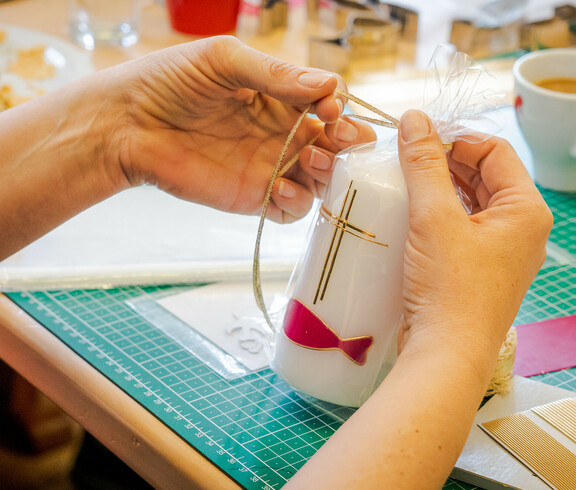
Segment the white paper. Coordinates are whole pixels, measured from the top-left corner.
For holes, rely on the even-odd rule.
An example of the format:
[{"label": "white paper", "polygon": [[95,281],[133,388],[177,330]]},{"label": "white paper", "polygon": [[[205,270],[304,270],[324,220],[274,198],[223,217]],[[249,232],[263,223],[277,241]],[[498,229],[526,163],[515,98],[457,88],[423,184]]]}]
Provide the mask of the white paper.
[{"label": "white paper", "polygon": [[[149,186],[127,190],[87,210],[7,259],[0,264],[0,288],[11,288],[106,287],[129,285],[250,280],[252,273],[252,260],[259,220],[259,216],[235,215],[178,199]],[[268,221],[264,228],[261,249],[262,276],[269,279],[288,279],[304,245],[311,219],[305,219],[289,225],[281,225]]]},{"label": "white paper", "polygon": [[[239,282],[237,283],[220,283],[206,286],[175,295],[159,299],[158,304],[180,319],[251,370],[256,371],[269,365],[270,346],[257,346],[258,341],[271,343],[272,334],[266,325],[262,314],[255,303],[251,282]],[[267,306],[272,307],[273,297],[284,291],[286,284],[281,282],[263,283],[263,293]]]}]

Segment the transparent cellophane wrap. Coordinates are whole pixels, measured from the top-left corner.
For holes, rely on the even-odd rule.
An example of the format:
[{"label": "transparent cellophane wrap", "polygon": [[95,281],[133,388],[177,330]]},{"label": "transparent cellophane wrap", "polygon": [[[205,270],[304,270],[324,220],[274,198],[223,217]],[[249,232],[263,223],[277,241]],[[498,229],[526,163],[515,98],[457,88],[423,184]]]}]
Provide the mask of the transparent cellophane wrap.
[{"label": "transparent cellophane wrap", "polygon": [[[341,405],[359,406],[367,399],[391,369],[396,359],[398,327],[402,319],[402,282],[404,246],[408,231],[408,196],[398,157],[397,138],[396,133],[392,137],[353,147],[337,155],[333,174],[311,232],[307,250],[296,267],[288,291],[289,299],[283,325],[278,327],[272,368],[297,390],[322,400]],[[480,142],[501,129],[490,114],[501,105],[501,97],[489,90],[491,75],[464,53],[445,54],[435,53],[428,70],[423,109],[430,116],[445,145],[460,140]],[[455,184],[455,190],[463,206],[470,212],[470,201],[465,190]]]}]

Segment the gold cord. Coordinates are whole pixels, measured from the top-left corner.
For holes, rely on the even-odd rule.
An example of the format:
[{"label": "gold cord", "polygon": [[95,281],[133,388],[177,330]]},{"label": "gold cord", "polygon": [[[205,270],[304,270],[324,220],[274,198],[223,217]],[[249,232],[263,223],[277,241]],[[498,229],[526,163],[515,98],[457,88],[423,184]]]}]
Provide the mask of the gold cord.
[{"label": "gold cord", "polygon": [[[400,122],[398,120],[359,98],[341,89],[336,89],[336,93],[352,101],[374,113],[380,115],[385,121],[355,114],[347,114],[346,117],[354,118],[378,125],[394,129],[398,129]],[[443,144],[443,148],[449,152],[452,148],[453,144],[449,143],[447,144]]]},{"label": "gold cord", "polygon": [[[311,107],[310,103],[302,113],[291,130],[286,140],[276,163],[266,191],[262,208],[258,229],[254,253],[253,264],[253,289],[257,305],[262,312],[269,327],[275,332],[274,326],[269,316],[262,293],[260,267],[260,254],[261,238],[265,219],[266,219],[275,181],[281,170],[283,161],[296,132],[305,118]],[[292,166],[298,158],[291,160]]]},{"label": "gold cord", "polygon": [[381,120],[353,114],[347,114],[347,117],[350,117],[363,120],[375,124],[393,129],[397,129],[399,125],[399,121],[393,117],[384,112],[359,98],[341,89],[336,89],[336,93],[352,101],[376,114],[381,116],[385,121]]},{"label": "gold cord", "polygon": [[[260,257],[261,239],[265,220],[267,216],[273,190],[274,184],[277,178],[282,176],[298,161],[299,152],[283,166],[283,162],[289,147],[298,129],[304,120],[311,108],[311,103],[304,110],[292,128],[286,140],[279,156],[277,160],[264,197],[257,234],[253,259],[253,289],[256,302],[263,314],[266,322],[274,333],[275,328],[268,314],[262,291],[260,267]],[[336,94],[354,102],[376,114],[382,117],[383,120],[352,114],[346,114],[346,116],[366,121],[371,123],[390,128],[397,129],[400,121],[359,98],[341,89],[336,89]],[[308,145],[313,144],[320,135],[319,133],[306,144]],[[452,144],[442,146],[447,150],[451,150]]]}]

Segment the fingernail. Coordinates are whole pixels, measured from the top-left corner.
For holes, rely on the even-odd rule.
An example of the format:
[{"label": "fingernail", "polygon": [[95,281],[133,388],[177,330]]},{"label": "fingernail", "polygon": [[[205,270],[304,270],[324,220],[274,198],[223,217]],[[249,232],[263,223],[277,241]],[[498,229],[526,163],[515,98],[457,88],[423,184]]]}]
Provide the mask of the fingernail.
[{"label": "fingernail", "polygon": [[358,134],[358,130],[355,126],[344,119],[340,117],[336,123],[335,130],[335,134],[338,139],[344,142],[351,142],[357,139]]},{"label": "fingernail", "polygon": [[296,193],[296,191],[295,187],[291,184],[284,180],[280,180],[278,191],[280,195],[281,196],[285,198],[291,198],[295,197]]},{"label": "fingernail", "polygon": [[430,130],[431,130],[428,118],[421,111],[410,110],[403,114],[400,123],[400,130],[403,141],[408,142],[414,141],[422,138],[430,134]]},{"label": "fingernail", "polygon": [[313,168],[317,170],[321,170],[323,171],[331,169],[333,161],[330,157],[316,149],[312,149],[309,165]]},{"label": "fingernail", "polygon": [[297,78],[298,82],[302,85],[308,88],[320,88],[324,86],[333,76],[332,74],[319,72],[317,73],[305,72],[300,74]]},{"label": "fingernail", "polygon": [[344,105],[342,101],[343,100],[341,100],[337,98],[336,101],[337,106],[338,106],[340,116],[342,114],[344,109]]}]

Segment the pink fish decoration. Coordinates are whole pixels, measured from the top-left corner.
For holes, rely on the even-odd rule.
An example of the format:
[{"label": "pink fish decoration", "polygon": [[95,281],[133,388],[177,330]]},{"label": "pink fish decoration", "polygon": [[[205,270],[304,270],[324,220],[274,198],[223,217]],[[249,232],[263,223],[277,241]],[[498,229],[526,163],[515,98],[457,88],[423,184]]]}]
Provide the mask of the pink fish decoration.
[{"label": "pink fish decoration", "polygon": [[284,319],[283,329],[288,339],[300,346],[305,348],[317,350],[339,350],[351,360],[358,365],[364,365],[367,359],[368,352],[374,341],[373,336],[365,336],[343,339],[316,315],[296,299],[292,298],[288,304],[286,313]]}]

